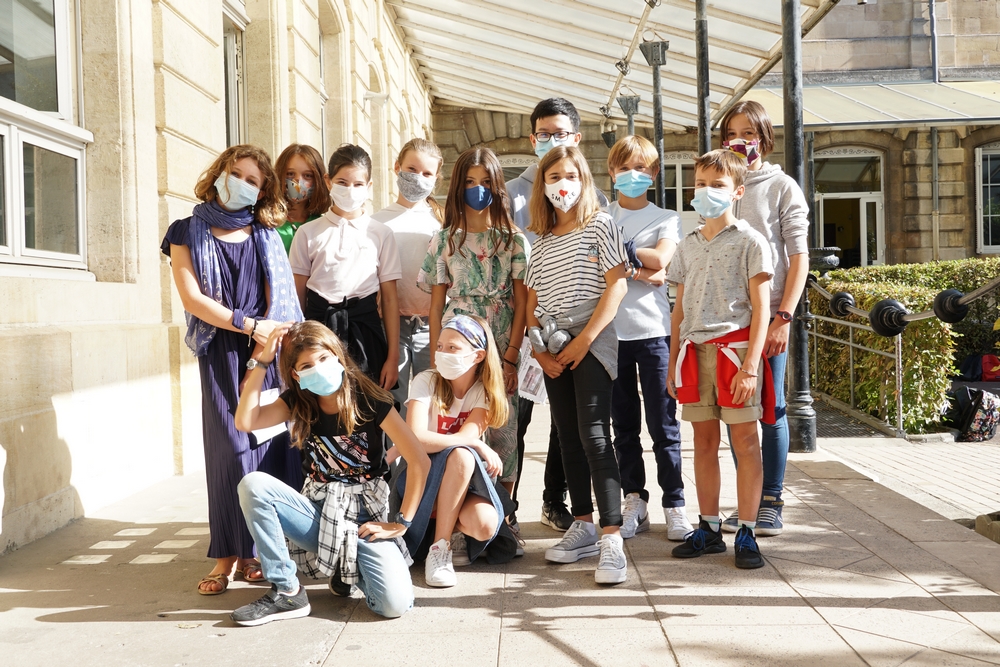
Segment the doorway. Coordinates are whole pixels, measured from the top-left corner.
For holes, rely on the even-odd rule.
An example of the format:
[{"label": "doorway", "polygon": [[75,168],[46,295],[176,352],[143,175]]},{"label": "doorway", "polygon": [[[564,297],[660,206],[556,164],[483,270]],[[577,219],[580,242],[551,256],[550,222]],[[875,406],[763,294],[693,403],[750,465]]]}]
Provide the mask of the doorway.
[{"label": "doorway", "polygon": [[820,228],[822,232],[822,246],[837,246],[840,250],[836,253],[840,260],[839,268],[849,268],[884,264],[884,227],[882,195],[861,196],[822,194],[820,198]]}]

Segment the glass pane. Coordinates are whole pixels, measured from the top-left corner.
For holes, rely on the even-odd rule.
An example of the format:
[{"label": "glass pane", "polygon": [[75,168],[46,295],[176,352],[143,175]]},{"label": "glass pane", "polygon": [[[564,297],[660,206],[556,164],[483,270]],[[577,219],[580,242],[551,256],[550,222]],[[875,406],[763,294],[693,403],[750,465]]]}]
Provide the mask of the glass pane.
[{"label": "glass pane", "polygon": [[41,111],[58,111],[54,14],[54,0],[0,0],[0,96],[7,98]]},{"label": "glass pane", "polygon": [[682,165],[682,199],[684,211],[695,211],[690,203],[694,196],[695,172],[695,168],[693,164],[691,165]]},{"label": "glass pane", "polygon": [[872,265],[878,263],[877,244],[877,204],[874,202],[866,202],[866,232],[867,254],[867,264]]},{"label": "glass pane", "polygon": [[77,195],[77,160],[24,142],[23,153],[25,229],[24,242],[26,248],[71,254],[79,254]]},{"label": "glass pane", "polygon": [[881,192],[881,162],[880,157],[874,157],[821,158],[815,159],[815,183],[816,191],[822,193],[871,192]]}]

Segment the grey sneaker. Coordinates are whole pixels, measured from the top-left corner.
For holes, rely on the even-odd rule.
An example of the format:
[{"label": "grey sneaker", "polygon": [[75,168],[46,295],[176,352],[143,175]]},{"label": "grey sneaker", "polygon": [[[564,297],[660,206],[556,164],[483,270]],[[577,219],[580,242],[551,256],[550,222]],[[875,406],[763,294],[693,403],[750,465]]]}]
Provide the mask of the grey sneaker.
[{"label": "grey sneaker", "polygon": [[576,520],[566,532],[562,540],[554,546],[546,550],[545,559],[551,562],[562,563],[573,563],[585,557],[597,555],[600,551],[596,529],[594,524]]},{"label": "grey sneaker", "polygon": [[694,529],[687,516],[684,505],[679,507],[664,508],[664,513],[668,528],[667,533],[667,537],[669,541],[682,542]]},{"label": "grey sneaker", "polygon": [[625,582],[627,577],[627,563],[623,548],[623,540],[618,536],[606,535],[599,541],[600,549],[600,559],[595,575],[595,581],[599,584],[616,584]]},{"label": "grey sneaker", "polygon": [[428,586],[435,587],[451,587],[457,585],[457,580],[452,561],[452,553],[448,542],[443,537],[431,546],[425,561],[425,581]]},{"label": "grey sneaker", "polygon": [[735,533],[739,530],[739,522],[738,511],[736,511],[722,522],[721,528],[722,532]]},{"label": "grey sneaker", "polygon": [[621,537],[626,540],[633,537],[638,533],[650,530],[650,524],[648,513],[647,502],[641,499],[639,493],[630,493],[626,497],[622,507],[623,524],[621,528]]},{"label": "grey sneaker", "polygon": [[451,542],[452,564],[457,567],[463,567],[471,564],[468,554],[467,542],[464,534],[460,532],[452,533]]},{"label": "grey sneaker", "polygon": [[305,589],[302,585],[296,594],[290,595],[278,591],[276,586],[272,584],[272,589],[258,600],[235,610],[231,615],[231,619],[241,626],[258,626],[274,621],[308,616],[312,612]]},{"label": "grey sneaker", "polygon": [[783,527],[782,514],[783,502],[780,497],[765,495],[762,500],[758,511],[754,533],[758,536],[776,536],[782,533]]}]

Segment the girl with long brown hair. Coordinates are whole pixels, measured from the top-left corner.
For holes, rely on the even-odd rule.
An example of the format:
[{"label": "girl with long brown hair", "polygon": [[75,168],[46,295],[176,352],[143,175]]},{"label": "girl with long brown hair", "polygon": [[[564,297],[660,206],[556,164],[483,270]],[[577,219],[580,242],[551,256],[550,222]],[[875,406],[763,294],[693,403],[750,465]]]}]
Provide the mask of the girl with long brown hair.
[{"label": "girl with long brown hair", "polygon": [[[311,611],[308,598],[296,575],[297,565],[310,577],[329,576],[331,592],[347,596],[356,583],[374,613],[394,619],[407,611],[413,604],[413,591],[408,568],[412,562],[402,538],[416,513],[430,465],[426,452],[394,408],[392,396],[363,372],[347,353],[346,347],[328,328],[314,321],[276,328],[267,341],[258,369],[272,365],[281,344],[280,372],[288,389],[272,403],[264,404],[260,398],[264,369],[250,373],[234,418],[239,429],[248,431],[292,421],[292,443],[299,449],[306,480],[300,492],[269,475],[257,472],[244,478],[239,488],[241,506],[259,551],[264,574],[273,589],[257,601],[236,610],[231,617],[240,625],[259,625],[275,620],[305,616]],[[409,479],[400,509],[391,519],[388,515],[389,488],[384,478],[388,470],[384,436],[389,435],[408,466]],[[295,546],[288,550],[286,539]]]},{"label": "girl with long brown hair", "polygon": [[301,225],[320,217],[330,207],[330,193],[325,181],[326,174],[321,153],[311,146],[300,144],[291,144],[282,151],[275,163],[275,174],[281,182],[279,189],[287,209],[286,221],[276,229],[288,253],[295,233]]},{"label": "girl with long brown hair", "polygon": [[[246,371],[256,364],[270,333],[282,322],[302,319],[286,254],[274,229],[284,217],[284,207],[268,154],[252,145],[238,145],[225,150],[202,175],[194,191],[200,201],[190,217],[173,222],[168,229],[160,249],[170,258],[173,278],[188,318],[186,342],[199,361],[202,395],[202,424],[208,494],[210,540],[208,556],[217,560],[214,569],[198,583],[198,592],[206,596],[224,593],[234,572],[250,582],[262,580],[260,565],[254,558],[254,544],[238,505],[237,484],[247,473],[264,469],[295,484],[300,478],[296,465],[287,469],[287,435],[260,442],[255,435],[237,431],[232,417]],[[278,374],[272,370],[261,378],[266,391],[279,387]]]},{"label": "girl with long brown hair", "polygon": [[[430,347],[436,349],[443,321],[460,314],[479,316],[487,321],[496,340],[503,368],[506,391],[510,397],[516,392],[519,351],[524,334],[526,293],[524,283],[528,257],[528,245],[523,233],[514,226],[509,213],[509,203],[500,163],[496,155],[487,147],[473,147],[461,154],[454,167],[445,210],[445,226],[432,240],[418,278],[420,286],[431,294]],[[500,478],[508,492],[513,488],[517,472],[516,410],[512,405],[509,419],[503,427],[489,429],[487,441],[505,463]]]}]

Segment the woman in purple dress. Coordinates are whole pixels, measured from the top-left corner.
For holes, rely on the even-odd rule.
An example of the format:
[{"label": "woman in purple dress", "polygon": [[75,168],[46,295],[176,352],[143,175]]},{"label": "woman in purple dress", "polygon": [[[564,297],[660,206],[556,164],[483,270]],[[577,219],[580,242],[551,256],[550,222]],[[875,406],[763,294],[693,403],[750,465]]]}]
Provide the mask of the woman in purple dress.
[{"label": "woman in purple dress", "polygon": [[[201,203],[194,207],[191,217],[175,221],[168,229],[160,250],[170,257],[173,277],[186,312],[188,329],[185,341],[199,361],[202,393],[203,433],[209,508],[210,543],[207,557],[217,559],[214,569],[198,583],[199,594],[214,595],[225,591],[234,573],[251,582],[264,579],[238,501],[237,485],[248,472],[263,470],[298,488],[302,482],[298,452],[289,448],[287,432],[261,441],[252,433],[242,433],[235,428],[234,416],[246,370],[255,367],[270,332],[282,322],[302,320],[290,267],[281,241],[274,228],[283,222],[284,207],[269,156],[260,148],[240,144],[224,151],[201,177],[194,191]],[[270,368],[264,382],[264,389],[280,390],[277,369]]]}]

